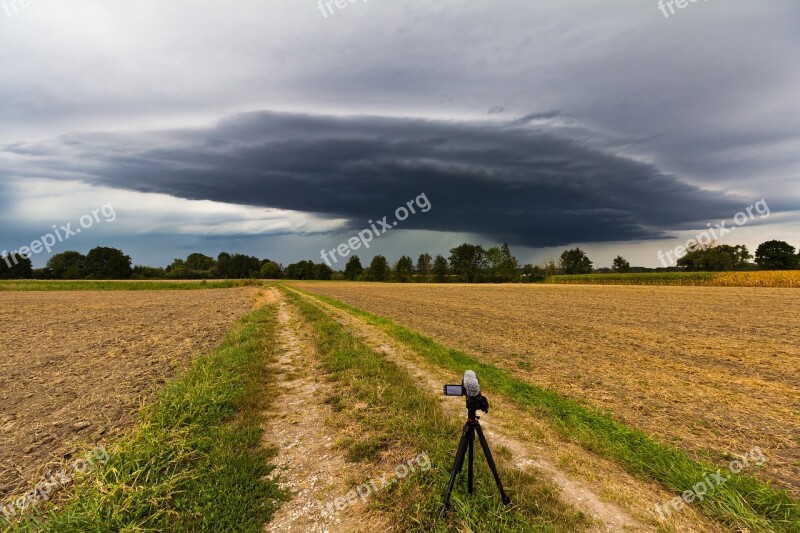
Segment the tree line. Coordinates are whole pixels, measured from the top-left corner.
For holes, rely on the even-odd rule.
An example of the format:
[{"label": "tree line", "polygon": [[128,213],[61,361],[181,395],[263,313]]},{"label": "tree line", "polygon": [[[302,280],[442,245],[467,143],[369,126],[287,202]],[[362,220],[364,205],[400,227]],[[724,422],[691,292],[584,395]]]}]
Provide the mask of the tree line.
[{"label": "tree line", "polygon": [[307,260],[297,262],[284,267],[275,261],[237,253],[222,252],[216,258],[199,253],[192,253],[185,259],[176,259],[167,267],[132,266],[131,257],[116,248],[96,247],[84,255],[73,250],[53,255],[43,269],[34,269],[29,257],[16,253],[0,258],[0,279],[247,279],[273,279],[318,280],[343,279],[357,281],[435,282],[440,283],[455,281],[468,283],[539,282],[558,274],[616,273],[659,271],[691,271],[772,270],[800,269],[800,253],[786,241],[771,240],[760,244],[752,256],[745,245],[696,245],[677,261],[677,267],[653,269],[633,266],[621,256],[614,258],[611,268],[596,268],[584,250],[577,248],[565,250],[556,262],[554,258],[540,265],[526,264],[522,266],[507,244],[486,249],[480,245],[465,243],[450,250],[449,256],[420,254],[416,261],[405,254],[391,266],[384,256],[377,254],[365,268],[357,255],[351,256],[342,272],[335,272],[328,265]]}]

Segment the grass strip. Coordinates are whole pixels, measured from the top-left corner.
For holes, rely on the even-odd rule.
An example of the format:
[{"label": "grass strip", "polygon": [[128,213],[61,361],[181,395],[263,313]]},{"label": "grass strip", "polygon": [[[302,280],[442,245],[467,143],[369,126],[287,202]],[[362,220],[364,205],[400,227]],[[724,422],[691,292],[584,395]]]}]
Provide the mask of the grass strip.
[{"label": "grass strip", "polygon": [[[371,504],[390,516],[403,531],[584,531],[589,522],[584,515],[559,500],[556,490],[542,480],[515,469],[501,469],[501,476],[513,500],[513,507],[505,507],[501,502],[481,452],[476,450],[476,491],[471,497],[466,494],[465,474],[461,475],[453,495],[451,511],[442,520],[438,516],[461,431],[461,421],[444,416],[437,397],[423,391],[407,372],[371,349],[308,299],[281,287],[290,302],[298,308],[304,318],[316,331],[315,339],[317,351],[323,362],[322,371],[337,384],[337,395],[325,400],[336,412],[335,418],[356,426],[339,445],[345,448],[350,461],[365,463],[364,470],[379,469],[378,461],[384,453],[389,454],[386,463],[398,459],[398,463],[425,452],[432,463],[429,471],[420,469],[370,497]],[[504,450],[494,449],[496,457],[505,457]],[[368,479],[352,480],[354,488]]]},{"label": "grass strip", "polygon": [[640,285],[685,286],[733,287],[800,288],[800,271],[748,271],[726,272],[666,272],[644,273],[617,273],[566,275],[556,275],[547,277],[544,283],[553,284],[586,284],[609,285]]},{"label": "grass strip", "polygon": [[214,280],[184,281],[85,281],[81,280],[67,281],[35,280],[22,280],[0,281],[0,292],[5,291],[123,291],[148,290],[183,290],[216,289],[230,288],[248,286],[259,286],[264,283],[260,280],[248,280]]},{"label": "grass strip", "polygon": [[263,307],[245,316],[217,350],[195,360],[186,375],[167,384],[155,402],[144,409],[137,426],[109,449],[110,460],[76,486],[74,494],[65,504],[42,516],[31,516],[14,528],[21,531],[261,531],[284,496],[273,482],[265,479],[274,468],[267,463],[275,451],[265,451],[260,446],[262,413],[270,396],[262,393],[270,378],[266,366],[272,354],[276,324],[275,307]]},{"label": "grass strip", "polygon": [[[392,337],[415,350],[434,363],[459,374],[468,368],[476,371],[485,389],[502,394],[519,405],[545,416],[561,435],[591,451],[615,461],[629,472],[648,480],[656,481],[669,490],[679,495],[703,480],[706,474],[716,472],[719,466],[693,459],[684,452],[657,441],[643,432],[631,428],[613,419],[611,415],[580,404],[555,392],[546,390],[516,378],[505,371],[464,352],[444,346],[427,337],[385,318],[374,315],[329,297],[292,288],[352,314],[379,328]],[[785,492],[744,474],[732,474],[730,478],[703,499],[694,503],[705,514],[725,526],[733,528],[747,527],[752,531],[800,532],[800,506]]]}]

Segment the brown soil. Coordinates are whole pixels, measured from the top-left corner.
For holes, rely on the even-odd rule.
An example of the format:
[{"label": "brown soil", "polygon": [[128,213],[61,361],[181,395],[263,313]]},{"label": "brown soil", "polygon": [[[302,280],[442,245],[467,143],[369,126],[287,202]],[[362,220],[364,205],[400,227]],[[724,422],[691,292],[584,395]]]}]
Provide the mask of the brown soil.
[{"label": "brown soil", "polygon": [[[498,464],[525,471],[535,471],[538,476],[548,480],[563,501],[578,509],[593,519],[594,524],[589,531],[650,531],[712,532],[723,530],[692,509],[674,515],[666,522],[659,522],[653,507],[675,497],[657,486],[643,482],[629,475],[616,465],[562,440],[546,422],[519,412],[501,398],[492,397],[492,408],[488,414],[482,414],[482,426],[492,446],[507,451],[508,459],[498,453]],[[317,300],[311,300],[367,345],[410,373],[422,387],[441,398],[443,409],[454,417],[463,416],[463,405],[440,395],[441,383],[458,381],[449,371],[433,366],[417,353],[396,341],[375,327],[345,312]]]},{"label": "brown soil", "polygon": [[48,464],[62,462],[89,451],[98,443],[107,442],[134,423],[139,409],[168,378],[187,368],[193,356],[209,351],[218,344],[234,322],[251,309],[256,288],[221,290],[108,292],[0,292],[0,406],[0,501],[30,489],[37,483]]},{"label": "brown soil", "polygon": [[741,455],[759,445],[769,459],[763,471],[747,473],[769,478],[800,496],[800,330],[800,292],[789,289],[681,287],[583,286],[495,286],[366,284],[347,283],[298,283],[298,287],[337,298],[350,304],[393,319],[440,342],[476,354],[530,382],[608,410],[627,423],[722,464],[728,462],[723,454]]}]

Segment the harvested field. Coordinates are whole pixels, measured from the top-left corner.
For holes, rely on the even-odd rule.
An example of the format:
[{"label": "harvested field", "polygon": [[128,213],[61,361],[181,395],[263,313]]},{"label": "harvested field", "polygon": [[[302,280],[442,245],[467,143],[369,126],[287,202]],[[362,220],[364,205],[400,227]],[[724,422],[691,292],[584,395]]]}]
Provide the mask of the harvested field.
[{"label": "harvested field", "polygon": [[150,398],[166,379],[187,368],[193,356],[207,351],[219,343],[232,324],[251,309],[256,288],[222,290],[108,292],[0,292],[0,320],[3,325],[0,343],[0,500],[34,485],[47,464],[70,459],[74,454],[88,451],[96,443],[111,440],[134,422],[142,402]]},{"label": "harvested field", "polygon": [[659,272],[637,273],[614,273],[549,276],[544,282],[554,284],[588,284],[611,285],[646,285],[742,287],[800,288],[800,271],[793,270],[783,271],[745,271],[723,272]]},{"label": "harvested field", "polygon": [[800,492],[800,334],[795,327],[800,320],[800,293],[791,289],[601,286],[494,286],[361,284],[335,283],[295,283],[297,287],[336,298],[349,304],[392,319],[448,345],[485,357],[525,380],[610,411],[621,420],[694,454],[721,464],[759,445],[769,459],[763,471],[747,472],[790,489],[796,497]]}]

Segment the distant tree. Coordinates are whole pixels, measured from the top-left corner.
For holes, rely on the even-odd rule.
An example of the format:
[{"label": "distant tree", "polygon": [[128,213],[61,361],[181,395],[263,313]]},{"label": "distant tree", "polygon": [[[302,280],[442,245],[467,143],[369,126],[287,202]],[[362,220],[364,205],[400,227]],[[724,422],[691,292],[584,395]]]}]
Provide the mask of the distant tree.
[{"label": "distant tree", "polygon": [[428,283],[431,281],[432,265],[432,259],[431,255],[427,253],[424,253],[419,255],[417,263],[417,268],[416,270],[422,281]]},{"label": "distant tree", "polygon": [[345,267],[344,274],[345,279],[349,280],[354,281],[358,279],[363,275],[364,269],[358,256],[354,254],[348,261]]},{"label": "distant tree", "polygon": [[280,279],[282,276],[282,271],[280,266],[277,262],[269,261],[262,264],[260,271],[260,279]]},{"label": "distant tree", "polygon": [[379,282],[386,281],[390,273],[386,258],[380,255],[376,255],[371,261],[368,274],[369,280]]},{"label": "distant tree", "polygon": [[166,274],[165,269],[161,268],[151,267],[138,265],[133,268],[132,279],[138,279],[136,280],[147,279],[161,279],[166,278]]},{"label": "distant tree", "polygon": [[186,258],[185,265],[188,269],[198,271],[206,271],[211,269],[216,264],[213,258],[200,253],[192,253]]},{"label": "distant tree", "polygon": [[562,272],[556,263],[555,259],[551,258],[543,263],[541,267],[545,277],[550,276],[558,275]]},{"label": "distant tree", "polygon": [[32,261],[28,256],[14,252],[0,257],[0,279],[31,279],[33,275]]},{"label": "distant tree", "polygon": [[584,251],[579,248],[574,248],[576,249],[567,250],[562,253],[560,259],[560,268],[566,274],[584,274],[591,273],[592,271],[593,264]]},{"label": "distant tree", "polygon": [[85,265],[87,277],[93,279],[129,279],[133,272],[131,265],[131,258],[118,249],[106,247],[96,247],[87,253]]},{"label": "distant tree", "polygon": [[783,270],[796,268],[800,265],[798,258],[795,254],[795,248],[785,241],[772,240],[762,243],[757,247],[755,255],[755,261],[762,269],[769,270]]},{"label": "distant tree", "polygon": [[228,278],[238,279],[253,278],[257,278],[260,274],[261,261],[256,257],[236,253],[230,256],[229,265],[227,275]]},{"label": "distant tree", "polygon": [[437,255],[433,263],[432,269],[432,273],[436,282],[439,283],[444,283],[446,280],[449,273],[449,268],[447,259],[440,255]]},{"label": "distant tree", "polygon": [[228,278],[233,276],[230,276],[231,262],[231,256],[228,252],[223,252],[218,255],[216,269],[216,275],[221,278]]},{"label": "distant tree", "polygon": [[186,269],[186,265],[184,260],[179,258],[175,258],[171,264],[167,266],[165,270],[168,273],[174,270],[179,269]]},{"label": "distant tree", "polygon": [[58,279],[79,279],[85,277],[86,261],[86,256],[76,251],[67,251],[52,256],[47,263],[47,267],[50,271],[53,278]]},{"label": "distant tree", "polygon": [[501,247],[501,260],[499,273],[502,281],[507,282],[512,282],[517,278],[517,274],[519,267],[519,262],[513,255],[508,244],[504,243]]},{"label": "distant tree", "polygon": [[403,255],[397,262],[394,273],[396,281],[403,283],[411,281],[414,269],[413,261],[410,257]]},{"label": "distant tree", "polygon": [[612,268],[613,271],[619,273],[626,273],[630,272],[631,268],[630,263],[621,256],[617,256],[613,261]]},{"label": "distant tree", "polygon": [[457,247],[450,250],[450,255],[449,260],[452,270],[461,277],[464,282],[469,283],[478,281],[486,266],[486,253],[482,246],[465,243]]},{"label": "distant tree", "polygon": [[314,270],[314,279],[319,280],[330,280],[332,276],[333,272],[332,268],[322,262],[321,264],[315,265]]},{"label": "distant tree", "polygon": [[166,269],[166,277],[169,279],[181,280],[192,279],[196,276],[193,272],[186,267],[185,263],[181,259],[180,263],[174,263]]},{"label": "distant tree", "polygon": [[728,271],[737,270],[743,268],[752,257],[746,246],[742,245],[733,246],[727,245],[698,245],[689,248],[686,254],[677,260],[677,265],[684,268],[689,271]]},{"label": "distant tree", "polygon": [[530,283],[541,282],[545,280],[546,276],[543,268],[537,265],[535,266],[531,264],[527,264],[522,267],[522,272],[523,280]]},{"label": "distant tree", "polygon": [[499,247],[495,246],[488,249],[485,253],[485,268],[489,277],[489,280],[493,282],[501,281],[501,272],[503,258],[502,253]]},{"label": "distant tree", "polygon": [[316,274],[317,274],[314,263],[311,261],[299,261],[301,262],[291,264],[286,267],[284,271],[284,275],[287,279],[300,280],[311,280],[316,279]]}]

